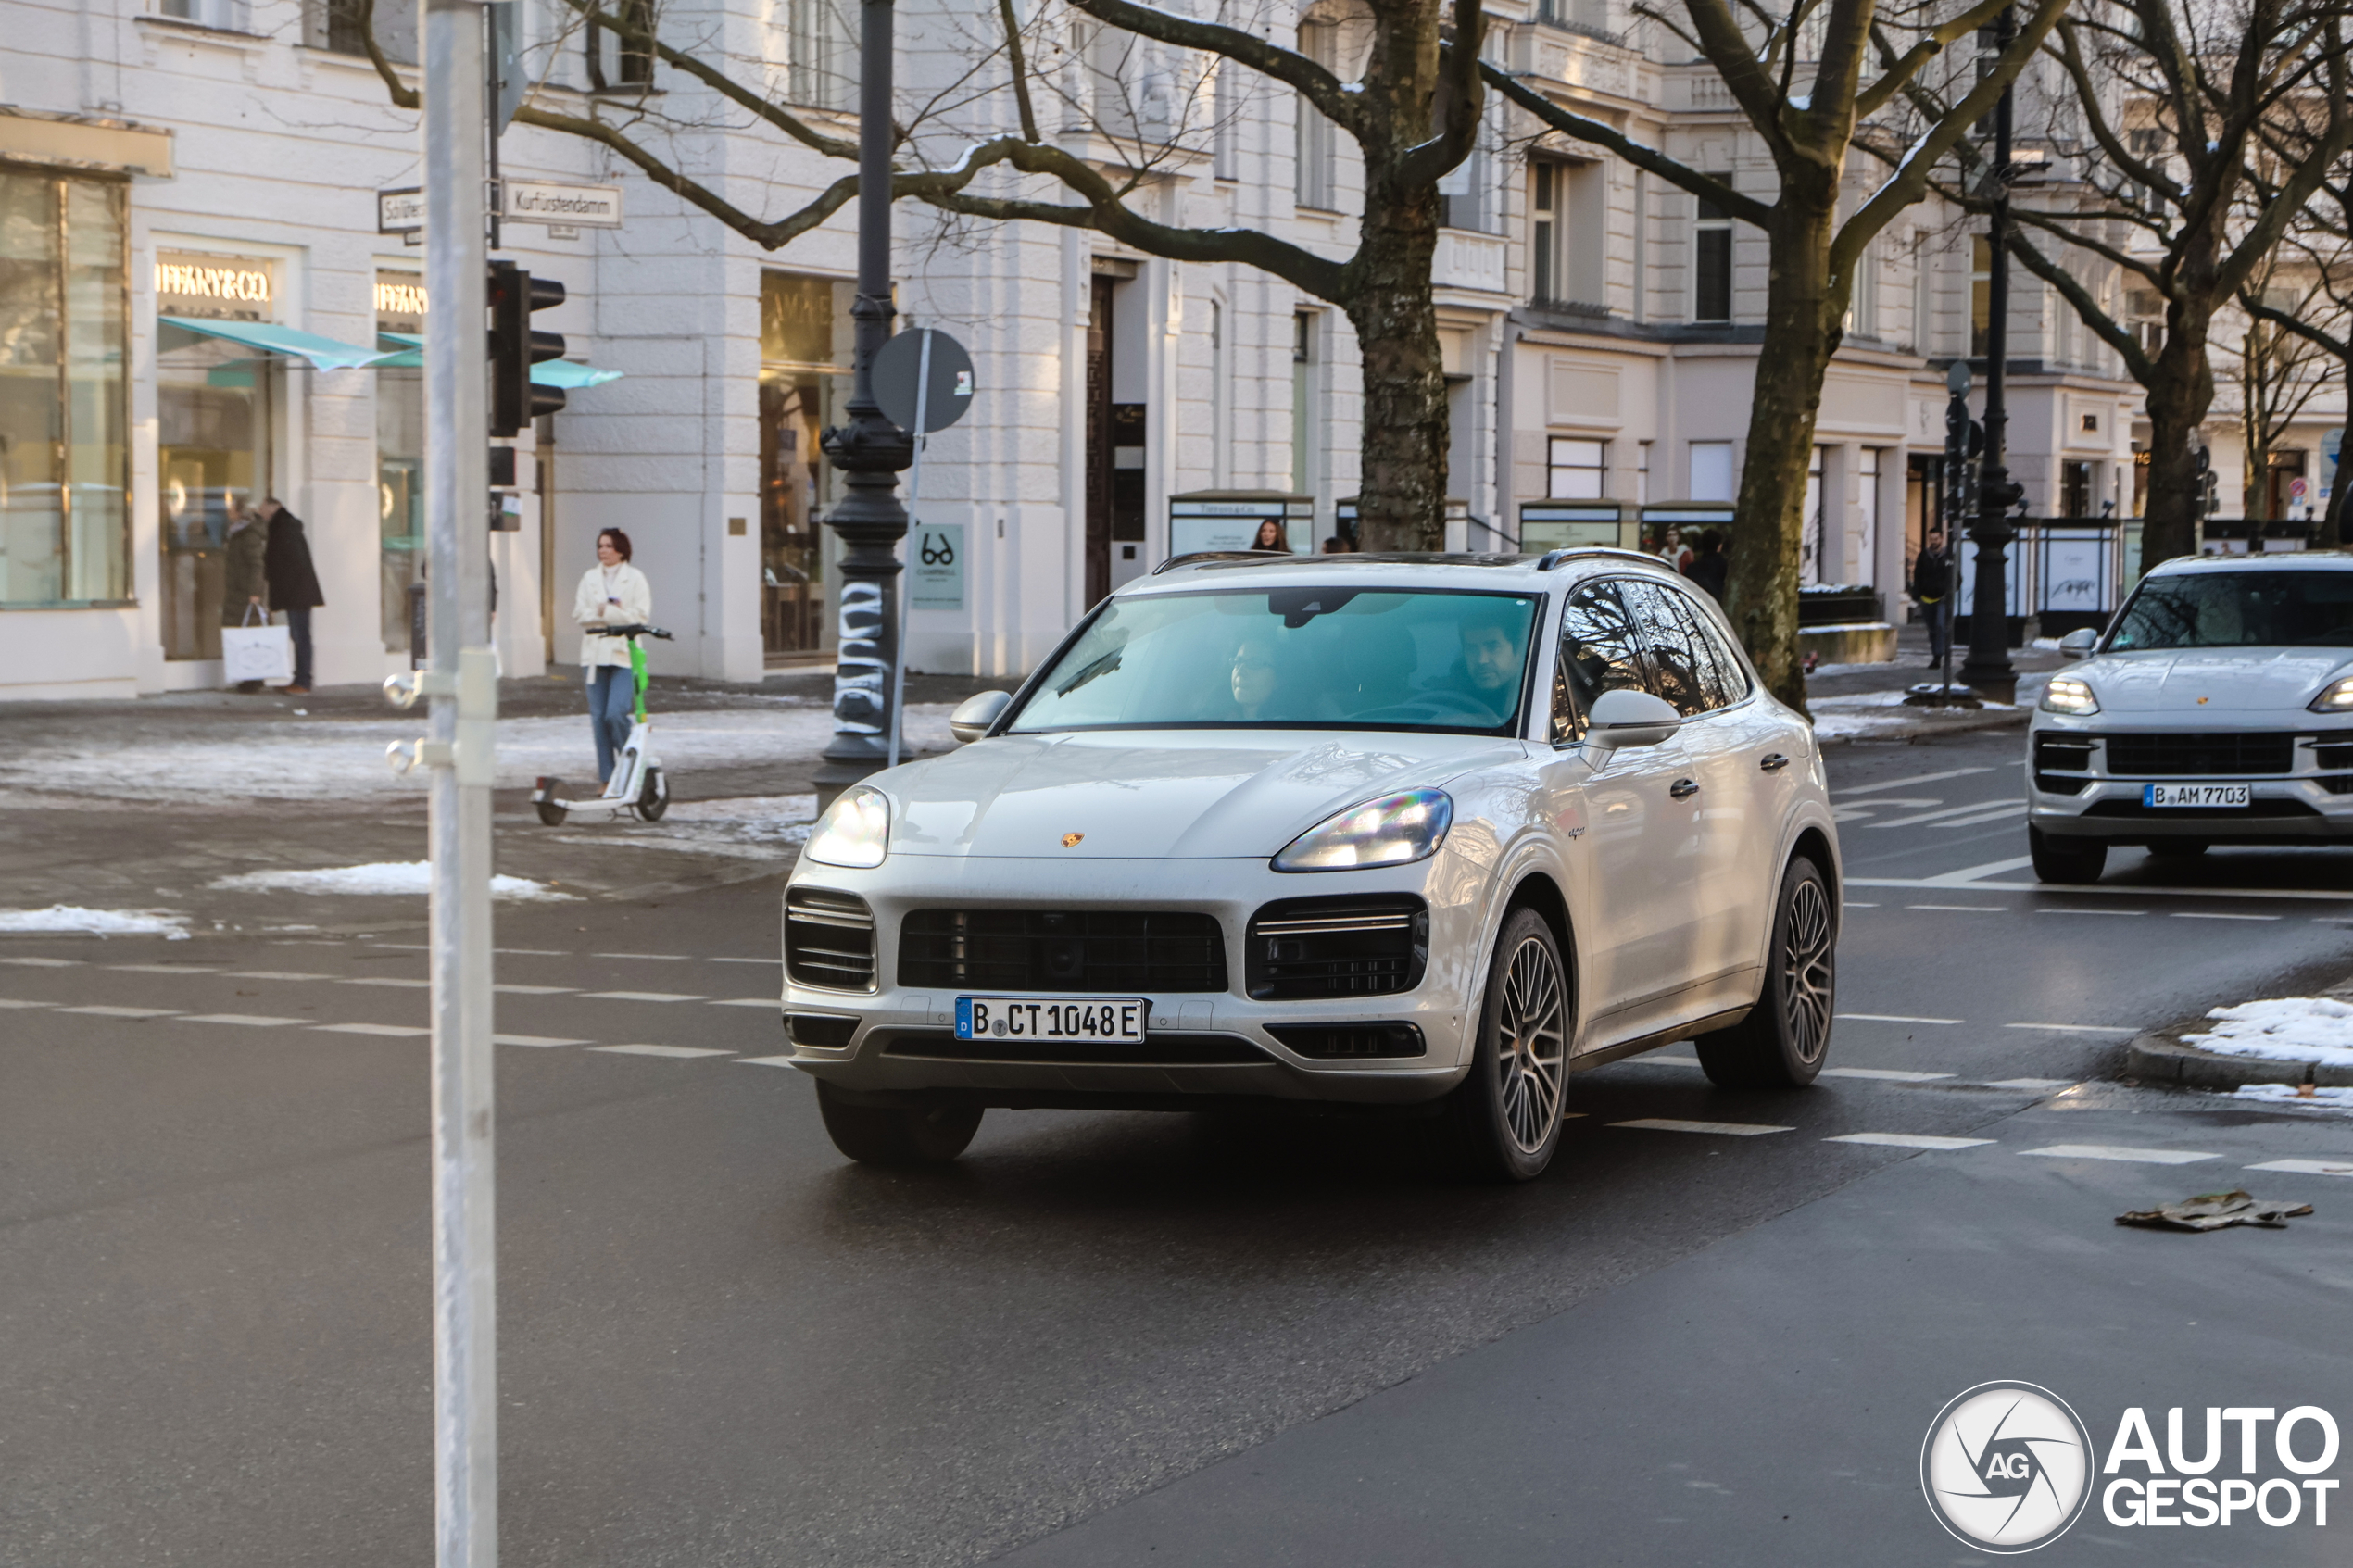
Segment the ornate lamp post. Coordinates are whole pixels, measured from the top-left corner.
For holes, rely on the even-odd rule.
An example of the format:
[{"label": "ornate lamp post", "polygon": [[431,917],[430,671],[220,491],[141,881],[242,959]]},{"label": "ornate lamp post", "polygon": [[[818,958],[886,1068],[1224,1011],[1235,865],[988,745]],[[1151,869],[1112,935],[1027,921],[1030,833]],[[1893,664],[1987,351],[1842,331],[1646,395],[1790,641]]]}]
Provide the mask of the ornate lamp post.
[{"label": "ornate lamp post", "polygon": [[[1976,546],[1969,656],[1960,671],[1963,682],[2007,702],[2015,687],[2015,671],[2007,657],[2006,548],[2017,536],[2007,524],[2008,509],[2022,496],[2022,488],[2009,480],[2005,463],[2007,284],[2007,228],[2012,156],[2013,93],[2006,86],[1995,109],[1989,268],[1986,396],[1983,419],[1983,449],[1975,520],[1968,534]],[[1995,48],[2006,52],[2015,38],[2015,14],[2006,6],[1994,21]]]},{"label": "ornate lamp post", "polygon": [[844,539],[837,621],[837,662],[834,699],[835,733],[812,782],[821,809],[849,785],[885,767],[898,721],[889,674],[898,655],[900,633],[894,579],[902,570],[898,549],[908,530],[908,516],[897,495],[897,475],[913,461],[912,440],[883,415],[873,395],[874,359],[889,336],[894,309],[890,295],[893,0],[862,0],[861,50],[859,229],[853,390],[847,407],[849,423],[823,431],[820,443],[831,463],[844,474],[847,494],[825,520]]}]

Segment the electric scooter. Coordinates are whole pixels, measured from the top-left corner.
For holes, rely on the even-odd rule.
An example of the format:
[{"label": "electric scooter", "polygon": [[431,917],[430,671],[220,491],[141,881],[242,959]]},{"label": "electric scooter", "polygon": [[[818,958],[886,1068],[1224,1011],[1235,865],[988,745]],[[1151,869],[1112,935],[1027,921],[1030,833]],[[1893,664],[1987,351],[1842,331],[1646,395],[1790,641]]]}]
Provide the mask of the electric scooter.
[{"label": "electric scooter", "polygon": [[659,821],[668,809],[668,782],[652,750],[646,695],[648,684],[641,635],[671,640],[672,633],[644,623],[585,627],[586,632],[627,637],[635,696],[632,730],[616,761],[604,794],[583,801],[560,797],[561,780],[552,776],[538,777],[533,803],[543,824],[561,825],[571,812],[602,810],[616,816],[631,812],[645,822]]}]

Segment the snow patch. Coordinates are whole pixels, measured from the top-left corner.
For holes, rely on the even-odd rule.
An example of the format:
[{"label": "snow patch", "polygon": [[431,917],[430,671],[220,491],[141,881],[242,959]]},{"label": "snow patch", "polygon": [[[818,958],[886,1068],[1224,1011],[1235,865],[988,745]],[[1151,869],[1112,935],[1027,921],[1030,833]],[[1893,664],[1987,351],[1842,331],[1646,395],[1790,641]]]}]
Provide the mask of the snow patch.
[{"label": "snow patch", "polygon": [[[429,861],[381,862],[343,868],[253,872],[219,879],[209,884],[213,889],[251,892],[279,891],[322,895],[427,895],[431,889],[431,866]],[[490,885],[493,897],[512,900],[564,901],[577,897],[528,879],[507,875],[493,875]]]},{"label": "snow patch", "polygon": [[2317,1087],[2309,1095],[2300,1095],[2296,1086],[2277,1084],[2242,1085],[2235,1090],[2233,1098],[2264,1102],[2322,1107],[2335,1110],[2353,1110],[2353,1087]]},{"label": "snow patch", "polygon": [[2262,999],[2210,1010],[2207,1016],[2218,1022],[2212,1033],[2183,1035],[2183,1042],[2213,1053],[2241,1058],[2353,1067],[2353,1005],[2322,997]]},{"label": "snow patch", "polygon": [[163,910],[106,910],[55,904],[42,910],[0,909],[0,933],[62,933],[106,935],[162,935],[176,941],[189,938],[184,917]]}]

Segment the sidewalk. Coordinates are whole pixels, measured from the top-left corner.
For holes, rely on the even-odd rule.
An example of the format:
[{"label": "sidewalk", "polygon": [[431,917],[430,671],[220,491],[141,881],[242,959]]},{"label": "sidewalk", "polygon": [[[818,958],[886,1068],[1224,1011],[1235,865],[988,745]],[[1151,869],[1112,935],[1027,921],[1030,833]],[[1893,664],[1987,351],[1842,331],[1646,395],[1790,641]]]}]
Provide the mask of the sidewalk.
[{"label": "sidewalk", "polygon": [[[2011,661],[2019,675],[2015,701],[2008,706],[1992,705],[1974,710],[1905,707],[1902,698],[1911,686],[1938,680],[1940,671],[1930,664],[1925,626],[1901,627],[1897,658],[1891,664],[1819,666],[1807,683],[1808,706],[1816,721],[1818,738],[1826,745],[1856,741],[1911,742],[1938,735],[1996,728],[2023,727],[2048,673],[2070,662],[2052,648],[2011,649]],[[1957,647],[1952,662],[1957,684],[1964,651]]]}]

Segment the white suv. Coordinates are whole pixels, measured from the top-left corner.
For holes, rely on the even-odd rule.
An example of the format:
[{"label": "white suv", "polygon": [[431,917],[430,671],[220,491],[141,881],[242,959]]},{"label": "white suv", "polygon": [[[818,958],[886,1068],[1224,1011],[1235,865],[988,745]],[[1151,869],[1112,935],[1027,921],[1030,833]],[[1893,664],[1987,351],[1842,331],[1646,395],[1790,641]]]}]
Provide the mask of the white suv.
[{"label": "white suv", "polygon": [[2175,559],[2154,569],[2136,587],[2104,636],[2082,631],[2061,641],[2067,651],[2091,656],[2051,679],[2032,719],[2028,742],[2029,845],[2037,876],[2051,883],[2096,881],[2110,845],[2145,845],[2154,856],[2197,856],[2212,845],[2319,845],[2353,843],[2353,555],[2333,551]]},{"label": "white suv", "polygon": [[1554,1155],[1567,1073],[1692,1036],[1717,1083],[1785,1086],[1812,1081],[1828,1047],[1840,906],[1837,844],[1818,752],[1806,721],[1765,694],[1712,601],[1648,556],[1583,549],[1541,557],[1199,558],[1173,562],[1099,605],[1016,696],[987,693],[958,709],[959,751],[882,773],[839,797],[815,828],[785,896],[785,1009],[795,1064],[814,1076],[828,1132],[851,1158],[889,1163],[954,1159],[988,1107],[1215,1108],[1239,1101],[1308,1100],[1437,1112],[1465,1161],[1496,1179],[1532,1178]]}]

